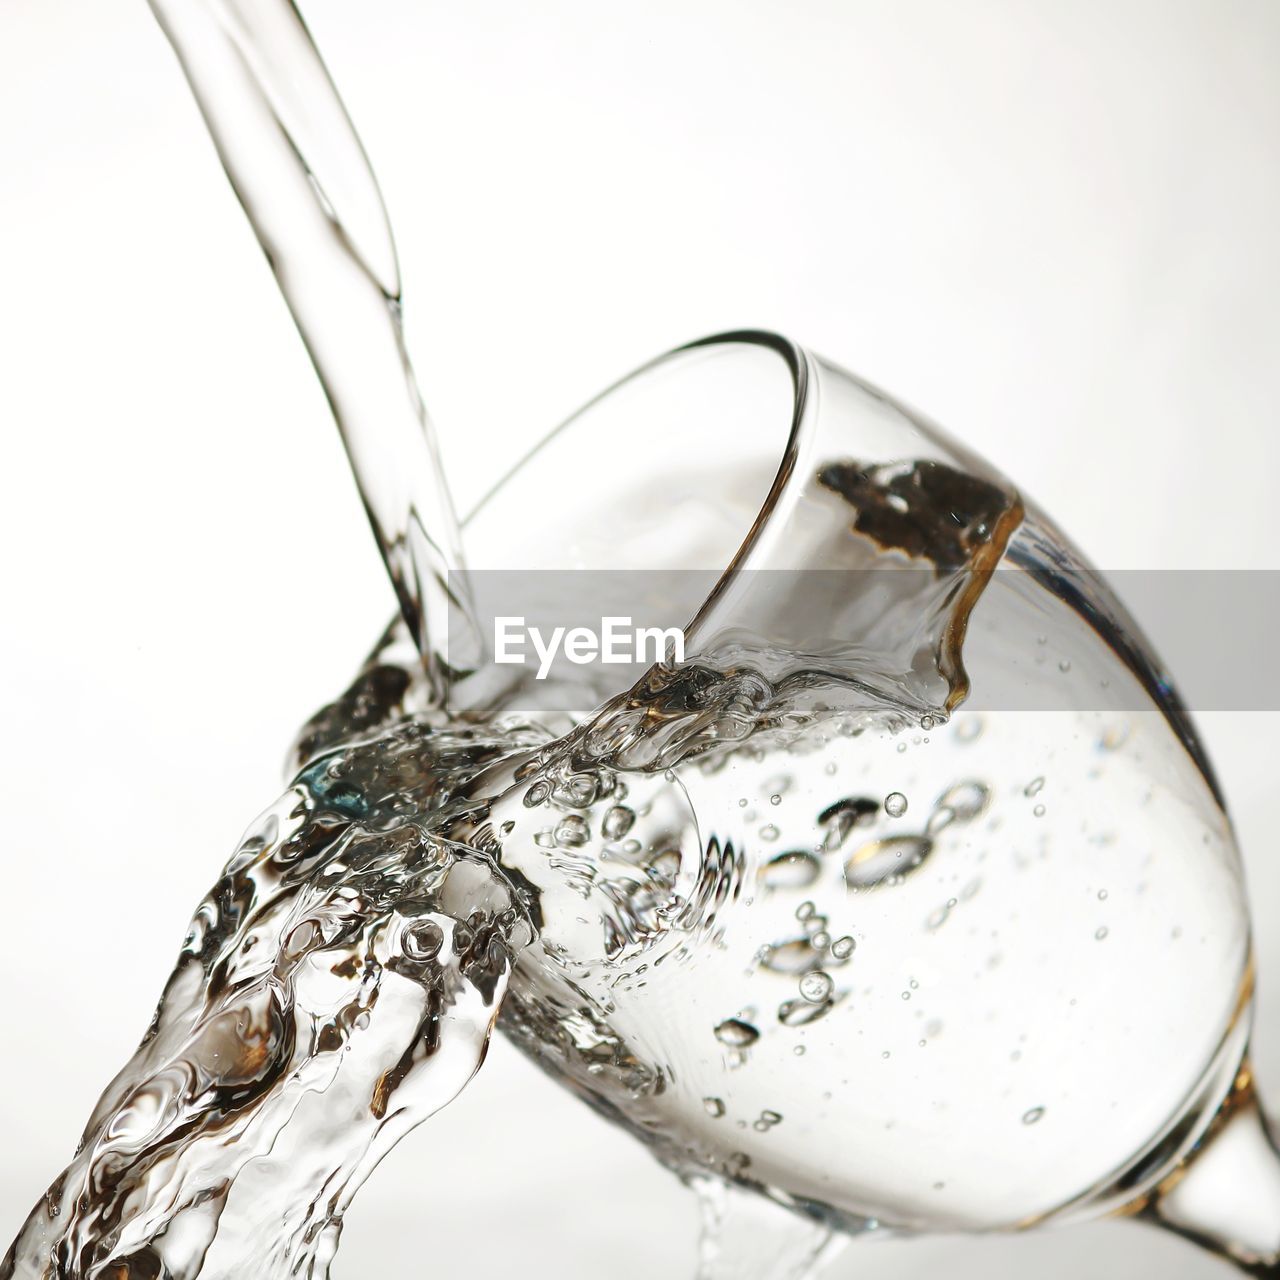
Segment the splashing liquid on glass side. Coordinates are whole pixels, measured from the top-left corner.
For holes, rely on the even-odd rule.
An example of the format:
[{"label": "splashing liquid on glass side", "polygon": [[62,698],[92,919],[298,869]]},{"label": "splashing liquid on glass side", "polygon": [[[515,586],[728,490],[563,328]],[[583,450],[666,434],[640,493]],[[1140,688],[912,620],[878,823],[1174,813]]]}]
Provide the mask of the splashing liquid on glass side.
[{"label": "splashing liquid on glass side", "polygon": [[[93,1280],[325,1277],[352,1197],[390,1146],[459,1093],[480,1065],[495,1024],[554,1078],[641,1141],[700,1194],[704,1208],[703,1280],[801,1280],[857,1232],[1002,1229],[1133,1204],[1203,1241],[1207,1183],[1193,1176],[1161,1200],[1154,1190],[1202,1135],[1235,1081],[1224,1125],[1247,1148],[1258,1132],[1242,1062],[1250,965],[1226,819],[1197,803],[1205,782],[1160,713],[1123,718],[1074,712],[948,717],[968,688],[962,641],[990,570],[1016,538],[1040,536],[1009,487],[922,459],[884,467],[820,458],[801,483],[836,535],[937,567],[927,586],[887,620],[857,666],[799,664],[762,629],[736,637],[731,660],[709,646],[677,669],[661,665],[581,721],[521,713],[529,691],[489,681],[476,627],[462,652],[441,652],[449,570],[460,565],[456,524],[401,339],[398,271],[385,213],[363,153],[298,15],[288,3],[153,0],[326,387],[404,613],[349,689],[302,730],[287,792],[257,820],[198,910],[140,1048],[103,1094],[71,1162],[34,1209],[0,1269],[0,1276]],[[1177,1010],[1117,989],[1117,971],[1143,981],[1156,954],[1181,997]],[[1270,1199],[1261,1193],[1232,1237],[1239,1261],[1262,1257]],[[1162,866],[1162,848],[1202,849],[1196,875]],[[1026,602],[989,594],[993,635]],[[1051,770],[1024,778],[1052,741]],[[1053,833],[1080,832],[1068,854]]]}]

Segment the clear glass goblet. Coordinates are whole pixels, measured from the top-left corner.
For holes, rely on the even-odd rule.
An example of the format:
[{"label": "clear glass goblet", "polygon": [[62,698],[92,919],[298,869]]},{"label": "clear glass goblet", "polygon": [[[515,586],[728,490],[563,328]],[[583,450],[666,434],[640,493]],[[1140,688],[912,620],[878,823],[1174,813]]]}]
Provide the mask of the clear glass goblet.
[{"label": "clear glass goblet", "polygon": [[[630,850],[603,803],[507,803],[496,857],[538,894],[542,933],[517,963],[500,1024],[517,1046],[707,1193],[711,1219],[724,1215],[723,1183],[794,1211],[818,1246],[824,1233],[1012,1230],[1121,1212],[1163,1222],[1249,1267],[1274,1267],[1280,1235],[1280,1184],[1245,1062],[1254,973],[1241,865],[1219,791],[1191,724],[1149,644],[1104,583],[1058,530],[1002,476],[919,416],[835,366],[769,334],[730,334],[674,351],[601,395],[522,462],[467,521],[466,538],[478,599],[533,610],[544,596],[567,618],[618,608],[686,626],[687,654],[620,695],[617,674],[599,663],[539,683],[524,673],[495,695],[491,669],[456,683],[456,705],[505,706],[564,729],[613,694],[608,749],[572,761],[627,780]],[[707,1274],[739,1274],[760,1243],[737,1222],[708,1250]],[[567,850],[553,834],[566,813],[586,819]],[[566,854],[589,875],[566,875]]]}]

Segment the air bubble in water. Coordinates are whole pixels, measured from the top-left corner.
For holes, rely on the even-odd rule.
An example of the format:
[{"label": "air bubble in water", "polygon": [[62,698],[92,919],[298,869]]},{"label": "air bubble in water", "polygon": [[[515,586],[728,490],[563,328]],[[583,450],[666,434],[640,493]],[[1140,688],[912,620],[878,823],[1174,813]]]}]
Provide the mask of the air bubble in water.
[{"label": "air bubble in water", "polygon": [[798,938],[763,948],[759,956],[759,962],[764,969],[774,973],[792,975],[803,974],[816,967],[820,962],[820,958],[808,938]]},{"label": "air bubble in water", "polygon": [[536,807],[544,804],[551,794],[551,784],[545,780],[540,780],[532,785],[525,794],[523,803],[527,807]]},{"label": "air bubble in water", "polygon": [[601,828],[602,834],[607,840],[614,841],[620,840],[627,835],[635,821],[635,813],[629,808],[625,806],[614,806],[607,811],[602,820]]},{"label": "air bubble in water", "polygon": [[1045,784],[1045,780],[1043,776],[1039,776],[1032,780],[1024,789],[1024,795],[1030,798],[1036,796],[1043,788]]},{"label": "air bubble in water", "polygon": [[856,944],[852,937],[846,935],[834,941],[831,945],[831,953],[836,959],[843,960],[847,959],[852,955]]},{"label": "air bubble in water", "polygon": [[414,923],[406,929],[402,939],[402,948],[406,957],[415,961],[424,961],[431,960],[439,954],[444,944],[444,934],[440,927],[432,921],[423,920]]},{"label": "air bubble in water", "polygon": [[965,780],[954,784],[939,798],[937,805],[939,810],[945,809],[951,812],[953,822],[970,822],[982,815],[990,802],[990,790],[984,783],[974,780]]},{"label": "air bubble in water", "polygon": [[846,797],[828,806],[819,813],[817,822],[824,829],[823,852],[831,852],[841,848],[851,831],[860,826],[869,824],[875,820],[880,808],[878,802],[865,797]]},{"label": "air bubble in water", "polygon": [[834,982],[830,975],[821,970],[812,970],[802,975],[799,981],[798,988],[801,995],[805,1000],[813,1004],[822,1004],[829,1000],[834,987]]},{"label": "air bubble in water", "polygon": [[890,793],[884,800],[884,810],[892,817],[901,817],[907,812],[908,806],[907,798],[900,792],[895,791]]},{"label": "air bubble in water", "polygon": [[955,821],[955,814],[951,809],[944,806],[934,810],[926,822],[925,829],[926,835],[933,837],[937,836]]},{"label": "air bubble in water", "polygon": [[571,814],[561,819],[554,829],[555,840],[561,847],[576,848],[585,845],[590,838],[590,829],[586,820],[576,814]]},{"label": "air bubble in water", "polygon": [[561,804],[573,808],[589,808],[597,799],[600,787],[600,781],[594,774],[581,773],[574,775],[554,789],[553,798]]},{"label": "air bubble in water", "polygon": [[680,853],[675,850],[666,850],[656,856],[649,865],[648,872],[651,878],[664,884],[671,885],[675,884],[680,869],[681,859]]},{"label": "air bubble in water", "polygon": [[1045,1113],[1045,1109],[1042,1105],[1030,1109],[1023,1114],[1021,1122],[1025,1125],[1034,1125],[1042,1118]]},{"label": "air bubble in water", "polygon": [[847,885],[854,888],[863,888],[875,886],[915,870],[927,859],[932,850],[932,841],[925,837],[904,835],[868,842],[859,848],[845,863],[845,877]]},{"label": "air bubble in water", "polygon": [[741,1049],[751,1046],[759,1039],[760,1031],[750,1023],[738,1018],[729,1018],[721,1022],[715,1029],[716,1038],[723,1044],[732,1048]]},{"label": "air bubble in water", "polygon": [[776,856],[760,868],[759,877],[762,883],[770,889],[796,889],[808,887],[818,878],[821,868],[819,861],[812,855],[803,851],[789,851]]},{"label": "air bubble in water", "polygon": [[726,1112],[724,1101],[718,1097],[709,1097],[703,1098],[703,1105],[706,1113],[714,1119],[722,1118]]},{"label": "air bubble in water", "polygon": [[778,1010],[778,1019],[783,1025],[794,1028],[807,1025],[824,1016],[833,1007],[830,1001],[820,1004],[816,1004],[803,999],[793,999],[782,1002]]}]

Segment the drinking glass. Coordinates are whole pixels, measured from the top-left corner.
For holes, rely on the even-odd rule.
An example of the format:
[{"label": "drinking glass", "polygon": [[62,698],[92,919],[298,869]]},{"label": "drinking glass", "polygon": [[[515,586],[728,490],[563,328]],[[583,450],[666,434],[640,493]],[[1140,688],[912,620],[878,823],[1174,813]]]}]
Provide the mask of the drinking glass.
[{"label": "drinking glass", "polygon": [[[604,581],[645,616],[686,622],[686,662],[661,664],[628,695],[602,665],[566,684],[515,676],[498,693],[479,673],[456,681],[456,706],[508,707],[562,728],[614,695],[617,765],[647,834],[633,849],[604,821],[566,850],[553,834],[575,801],[518,805],[499,842],[501,865],[537,891],[543,929],[515,970],[500,1026],[536,1062],[708,1194],[712,1220],[722,1185],[789,1210],[819,1233],[1004,1231],[1124,1212],[1162,1223],[1265,1275],[1280,1245],[1280,1178],[1246,1065],[1254,969],[1239,853],[1205,752],[1152,648],[1101,578],[1042,513],[995,470],[920,416],[840,368],[775,335],[738,332],[691,344],[652,362],[590,403],[515,468],[466,521],[466,546],[476,583],[525,581],[589,615]],[[698,707],[707,671],[734,684],[738,704]],[[723,1244],[704,1272],[729,1275],[746,1264]],[[680,704],[668,738],[654,679]],[[415,663],[392,640],[372,666]]]}]

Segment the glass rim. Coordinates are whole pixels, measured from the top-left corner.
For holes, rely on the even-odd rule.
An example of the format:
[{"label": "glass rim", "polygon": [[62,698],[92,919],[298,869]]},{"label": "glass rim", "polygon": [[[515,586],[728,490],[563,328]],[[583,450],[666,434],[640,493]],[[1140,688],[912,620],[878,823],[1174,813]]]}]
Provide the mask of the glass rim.
[{"label": "glass rim", "polygon": [[702,350],[735,346],[766,350],[781,358],[791,384],[790,417],[778,453],[778,462],[767,491],[727,563],[717,567],[718,580],[699,611],[699,618],[708,610],[720,594],[727,580],[744,566],[771,512],[775,510],[794,470],[803,423],[810,400],[811,375],[809,355],[798,343],[771,330],[744,329],[719,332],[666,350],[612,382],[545,434],[526,452],[475,502],[460,522],[464,531],[502,492],[508,484],[556,440],[582,422],[604,402],[663,369],[681,357]]}]

